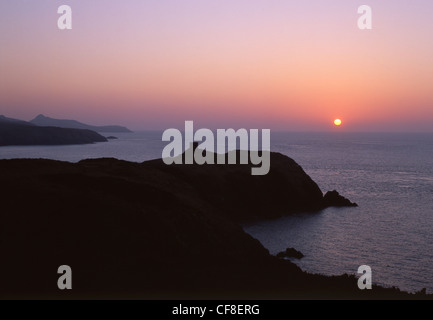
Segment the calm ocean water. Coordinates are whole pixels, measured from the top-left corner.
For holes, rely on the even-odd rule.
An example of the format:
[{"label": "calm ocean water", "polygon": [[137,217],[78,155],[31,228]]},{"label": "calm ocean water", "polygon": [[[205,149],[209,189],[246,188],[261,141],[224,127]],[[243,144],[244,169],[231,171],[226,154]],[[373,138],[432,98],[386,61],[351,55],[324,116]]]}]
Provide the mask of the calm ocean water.
[{"label": "calm ocean water", "polygon": [[329,275],[336,275],[344,273],[356,274],[358,267],[365,264],[372,268],[373,282],[381,285],[398,287],[411,292],[426,288],[428,292],[433,293],[433,271],[431,267],[433,263],[433,134],[397,134],[345,133],[309,134],[293,133],[289,134],[273,134],[272,151],[278,151],[291,157],[300,164],[324,192],[335,189],[360,206],[356,208],[329,208],[317,213],[306,213],[243,227],[246,231],[261,241],[263,245],[275,254],[287,247],[293,247],[304,253],[305,257],[300,260],[294,260],[303,270]]},{"label": "calm ocean water", "polygon": [[[324,191],[336,189],[343,195],[360,205],[356,208],[331,208],[315,213],[305,213],[244,226],[245,230],[256,238],[274,255],[288,247],[294,247],[304,253],[304,259],[294,261],[303,269],[310,272],[332,275],[345,273],[356,274],[358,266],[365,264],[372,268],[374,283],[396,287],[413,292],[427,287],[427,292],[433,293],[433,272],[430,267],[433,263],[433,134],[381,133],[280,133],[272,132],[271,150],[285,154],[296,160]],[[166,145],[161,140],[161,132],[139,132],[131,134],[114,134],[120,139],[91,145],[26,147],[0,147],[0,158],[47,158],[74,162],[86,158],[112,157],[138,162],[161,157],[162,148]]]}]

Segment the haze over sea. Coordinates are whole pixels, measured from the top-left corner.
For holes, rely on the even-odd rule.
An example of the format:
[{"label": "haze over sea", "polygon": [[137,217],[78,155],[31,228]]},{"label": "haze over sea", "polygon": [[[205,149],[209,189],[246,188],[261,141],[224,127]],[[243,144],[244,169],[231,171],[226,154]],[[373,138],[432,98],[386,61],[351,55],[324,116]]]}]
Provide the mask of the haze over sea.
[{"label": "haze over sea", "polygon": [[[350,200],[358,203],[358,208],[330,208],[314,213],[304,213],[249,225],[244,225],[244,229],[259,240],[273,254],[292,246],[306,255],[302,260],[292,260],[306,271],[331,275],[338,275],[344,273],[355,274],[359,266],[365,264],[371,266],[373,274],[373,283],[390,286],[413,292],[426,288],[428,293],[433,293],[433,272],[430,267],[433,262],[433,133],[349,133],[333,132],[325,133],[271,132],[271,151],[279,152],[289,156],[299,163],[324,192],[335,189]],[[125,160],[140,162],[161,157],[162,149],[167,143],[161,141],[162,132],[138,132],[125,134],[114,134],[120,139],[89,145],[57,146],[26,146],[0,147],[0,159],[23,158],[45,158],[75,162],[87,158],[112,157]]]}]

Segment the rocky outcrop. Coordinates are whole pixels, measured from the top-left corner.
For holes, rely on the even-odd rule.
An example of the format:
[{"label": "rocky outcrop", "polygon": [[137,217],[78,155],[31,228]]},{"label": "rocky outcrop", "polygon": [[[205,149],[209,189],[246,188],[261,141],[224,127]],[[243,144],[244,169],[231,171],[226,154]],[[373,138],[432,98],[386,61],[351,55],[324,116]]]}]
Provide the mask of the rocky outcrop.
[{"label": "rocky outcrop", "polygon": [[357,203],[352,202],[348,199],[342,196],[335,190],[331,191],[328,191],[325,195],[323,199],[323,206],[326,207],[334,206],[339,207],[358,207]]},{"label": "rocky outcrop", "polygon": [[300,259],[304,257],[303,253],[293,248],[288,248],[284,251],[280,252],[276,255],[278,258],[293,258]]}]

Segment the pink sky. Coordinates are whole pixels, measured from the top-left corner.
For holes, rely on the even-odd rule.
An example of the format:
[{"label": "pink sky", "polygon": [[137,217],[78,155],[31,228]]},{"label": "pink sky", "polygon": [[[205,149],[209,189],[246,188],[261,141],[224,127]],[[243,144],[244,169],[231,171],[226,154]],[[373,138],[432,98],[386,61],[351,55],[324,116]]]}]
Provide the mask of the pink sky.
[{"label": "pink sky", "polygon": [[335,118],[341,118],[344,124],[338,130],[363,131],[433,131],[433,36],[433,1],[365,1],[373,8],[373,30],[358,30],[357,25],[359,1],[345,0],[282,1],[236,0],[187,0],[69,1],[73,11],[73,30],[57,30],[57,7],[67,2],[42,0],[36,1],[15,0],[0,2],[0,114],[29,121],[39,113],[58,118],[72,118],[92,124],[120,124],[135,129],[163,129],[183,126],[185,120],[192,120],[202,127],[246,127],[309,131],[334,130],[332,123]]}]

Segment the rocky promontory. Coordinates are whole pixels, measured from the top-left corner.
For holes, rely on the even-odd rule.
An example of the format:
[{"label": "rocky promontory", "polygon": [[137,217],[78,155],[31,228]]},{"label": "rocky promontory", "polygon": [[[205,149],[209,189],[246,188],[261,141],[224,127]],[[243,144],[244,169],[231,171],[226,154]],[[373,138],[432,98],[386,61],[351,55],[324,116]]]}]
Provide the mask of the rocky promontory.
[{"label": "rocky promontory", "polygon": [[[142,166],[153,168],[165,176],[164,180],[170,180],[172,184],[169,191],[181,195],[185,199],[192,199],[192,203],[199,199],[213,210],[217,210],[219,214],[238,222],[244,222],[249,220],[274,218],[294,213],[310,211],[316,211],[333,206],[357,206],[336,192],[328,192],[325,197],[317,185],[294,160],[280,153],[270,152],[269,156],[270,162],[270,169],[268,175],[258,176],[251,175],[252,164],[210,165],[201,165],[193,164],[165,165],[161,159],[145,162]],[[237,160],[240,158],[238,150]]]}]

